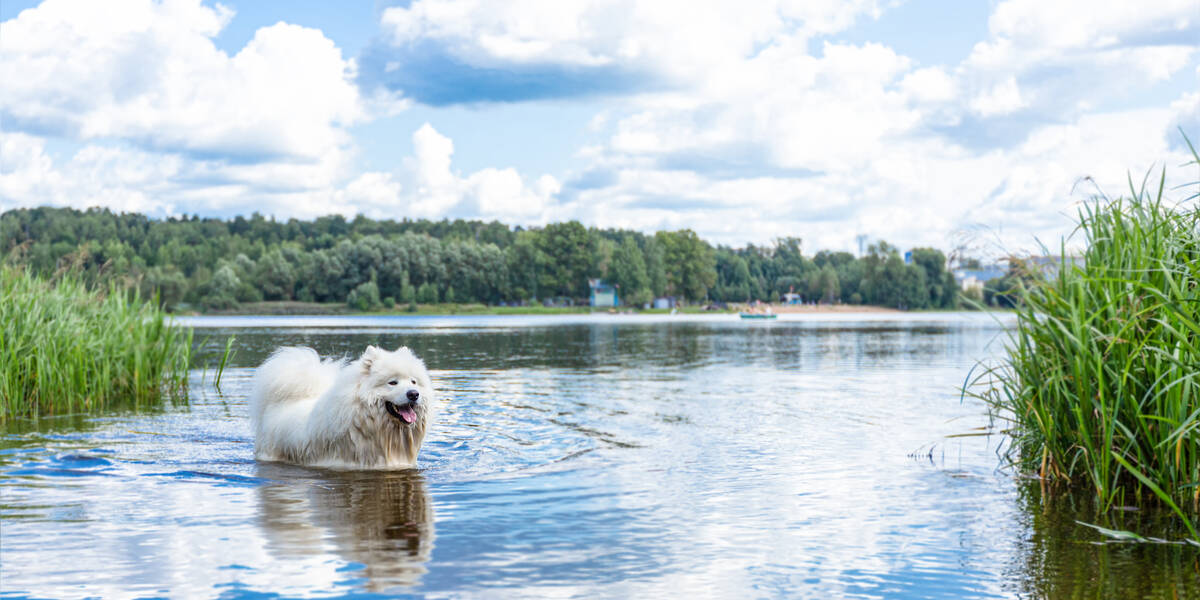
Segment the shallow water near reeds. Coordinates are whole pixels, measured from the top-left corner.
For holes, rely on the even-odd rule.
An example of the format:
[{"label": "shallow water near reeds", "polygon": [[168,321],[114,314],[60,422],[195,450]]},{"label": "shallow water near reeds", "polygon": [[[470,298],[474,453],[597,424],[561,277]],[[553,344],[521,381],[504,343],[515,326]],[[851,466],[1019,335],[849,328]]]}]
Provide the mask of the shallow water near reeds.
[{"label": "shallow water near reeds", "polygon": [[[1097,518],[1086,499],[1044,502],[1037,485],[999,467],[996,437],[952,437],[988,425],[984,407],[957,392],[976,361],[1001,353],[1005,322],[978,313],[783,316],[777,321],[740,321],[734,316],[372,317],[190,318],[201,353],[213,354],[233,333],[237,352],[217,391],[211,373],[192,372],[189,404],[156,410],[9,423],[0,442],[0,597],[362,597],[376,594],[445,597],[811,597],[815,598],[1200,597],[1197,549],[1172,545],[1110,544],[1078,519],[1178,540],[1183,531],[1159,511],[1125,511]],[[369,344],[413,347],[427,362],[444,399],[416,470],[393,473],[339,472],[255,462],[246,401],[253,369],[275,346],[310,345],[324,355],[355,355]]]}]

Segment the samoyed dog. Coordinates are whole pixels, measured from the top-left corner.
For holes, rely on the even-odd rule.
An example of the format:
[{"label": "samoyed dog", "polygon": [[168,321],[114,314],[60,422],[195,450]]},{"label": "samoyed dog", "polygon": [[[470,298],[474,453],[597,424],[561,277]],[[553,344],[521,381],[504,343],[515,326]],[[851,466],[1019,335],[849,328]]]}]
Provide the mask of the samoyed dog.
[{"label": "samoyed dog", "polygon": [[390,352],[370,345],[357,360],[322,360],[313,349],[305,347],[284,347],[277,350],[260,366],[255,374],[251,399],[251,412],[255,434],[255,457],[260,460],[345,469],[393,469],[413,467],[432,416],[434,393],[428,373],[422,361],[406,346]]}]

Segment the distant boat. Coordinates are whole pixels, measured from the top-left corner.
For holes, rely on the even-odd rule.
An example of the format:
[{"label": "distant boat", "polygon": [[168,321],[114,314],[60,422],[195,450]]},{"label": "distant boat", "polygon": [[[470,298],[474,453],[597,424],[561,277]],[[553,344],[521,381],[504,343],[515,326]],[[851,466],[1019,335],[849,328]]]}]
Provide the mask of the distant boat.
[{"label": "distant boat", "polygon": [[778,316],[773,313],[768,313],[764,314],[758,313],[746,313],[742,312],[744,313],[739,313],[740,318],[745,319],[774,319]]}]

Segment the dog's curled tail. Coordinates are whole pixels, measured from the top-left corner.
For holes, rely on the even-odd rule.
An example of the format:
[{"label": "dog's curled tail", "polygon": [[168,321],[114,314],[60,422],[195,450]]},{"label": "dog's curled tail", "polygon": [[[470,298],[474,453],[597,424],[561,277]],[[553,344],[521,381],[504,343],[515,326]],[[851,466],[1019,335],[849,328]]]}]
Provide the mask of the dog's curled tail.
[{"label": "dog's curled tail", "polygon": [[255,373],[251,398],[251,413],[256,426],[261,419],[263,413],[270,405],[283,404],[303,398],[310,398],[322,392],[329,384],[337,365],[332,362],[322,362],[315,350],[307,347],[281,347],[271,354],[269,358],[260,365]]}]

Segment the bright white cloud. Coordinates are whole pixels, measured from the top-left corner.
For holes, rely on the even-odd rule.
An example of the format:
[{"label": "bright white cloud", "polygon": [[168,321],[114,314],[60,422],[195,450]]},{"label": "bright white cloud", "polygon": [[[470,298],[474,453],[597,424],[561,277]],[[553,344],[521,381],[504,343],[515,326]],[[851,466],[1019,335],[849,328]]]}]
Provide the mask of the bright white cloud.
[{"label": "bright white cloud", "polygon": [[56,205],[83,208],[97,205],[159,217],[197,211],[239,214],[254,211],[275,216],[309,218],[335,213],[350,216],[358,214],[387,219],[464,217],[498,219],[508,223],[539,224],[547,222],[547,211],[562,186],[554,177],[545,174],[529,184],[515,169],[485,168],[463,176],[452,168],[453,141],[426,124],[413,133],[414,155],[398,162],[395,172],[367,171],[344,182],[330,173],[344,169],[338,164],[299,165],[284,163],[231,166],[218,161],[198,160],[187,155],[154,153],[125,146],[90,144],[77,151],[70,159],[57,163],[47,151],[44,139],[20,133],[6,134],[0,142],[0,210],[18,206]]},{"label": "bright white cloud", "polygon": [[6,133],[0,145],[3,166],[0,170],[0,208],[23,205],[32,206],[48,204],[81,208],[104,206],[123,211],[168,214],[174,212],[174,208],[164,193],[173,186],[168,181],[180,171],[180,160],[143,152],[93,146],[84,147],[65,165],[58,167],[47,153],[43,139],[18,133]]},{"label": "bright white cloud", "polygon": [[972,107],[985,116],[1001,115],[1028,106],[1044,118],[1057,119],[1096,107],[1098,101],[1119,99],[1138,87],[1166,80],[1185,68],[1196,56],[1200,34],[1200,14],[1191,0],[1176,0],[1148,3],[1099,3],[1076,0],[1049,3],[1032,0],[1007,0],[997,5],[989,21],[989,38],[978,43],[959,70],[960,77],[974,93]]},{"label": "bright white cloud", "polygon": [[1181,130],[1191,136],[1193,145],[1200,143],[1200,92],[1186,94],[1171,104],[1171,110],[1174,115],[1168,129],[1173,133],[1177,130]]},{"label": "bright white cloud", "polygon": [[995,85],[972,99],[969,105],[972,110],[983,117],[989,117],[1009,114],[1026,106],[1026,101],[1022,99],[1021,93],[1015,77],[1011,77]]},{"label": "bright white cloud", "polygon": [[437,43],[462,63],[485,67],[527,64],[584,67],[616,66],[633,71],[649,71],[669,80],[693,81],[705,78],[712,68],[741,62],[781,33],[806,37],[843,30],[861,15],[879,13],[876,0],[825,1],[777,0],[734,4],[717,0],[662,0],[650,3],[631,0],[587,0],[569,3],[552,0],[517,0],[509,2],[489,2],[485,0],[419,0],[406,7],[390,7],[382,14],[382,25],[392,44],[402,47],[418,43]]},{"label": "bright white cloud", "polygon": [[415,178],[419,198],[414,209],[423,216],[442,214],[459,202],[462,195],[462,183],[451,170],[451,160],[453,152],[453,141],[439,133],[427,123],[413,134],[414,157],[411,163]]},{"label": "bright white cloud", "polygon": [[[280,22],[260,30],[232,57],[212,42],[234,15],[224,6],[207,7],[198,0],[92,2],[69,0],[49,0],[0,25],[0,80],[6,81],[0,111],[5,121],[3,182],[0,186],[0,207],[49,203],[80,207],[97,205],[152,214],[258,212],[310,216],[333,212],[354,213],[354,203],[378,197],[363,194],[362,176],[352,182],[355,151],[346,127],[368,118],[367,107],[387,107],[386,98],[361,99],[354,80],[354,64],[320,31]],[[48,134],[87,144],[71,156],[53,160],[39,136]]]},{"label": "bright white cloud", "polygon": [[958,95],[957,83],[945,70],[939,67],[928,67],[914,70],[905,75],[900,83],[901,90],[907,97],[916,102],[929,102],[933,103],[948,102],[954,99]]},{"label": "bright white cloud", "polygon": [[906,248],[925,244],[947,249],[960,231],[972,229],[975,243],[991,253],[1037,251],[1036,240],[1055,245],[1059,237],[1070,232],[1078,206],[1099,189],[1114,196],[1127,192],[1126,173],[1138,181],[1150,168],[1168,166],[1168,187],[1185,183],[1194,173],[1177,167],[1187,156],[1169,147],[1168,137],[1146,133],[1163,131],[1180,114],[1170,110],[1152,109],[1088,116],[1071,123],[1043,128],[1017,147],[976,153],[935,141],[897,143],[857,170],[840,169],[809,177],[772,176],[717,179],[694,171],[667,171],[630,165],[620,170],[614,185],[582,191],[576,200],[561,207],[556,218],[579,218],[596,225],[648,229],[691,227],[711,241],[734,245],[765,242],[786,235],[801,236],[810,252],[820,248],[855,249],[854,235],[862,233]]},{"label": "bright white cloud", "polygon": [[545,175],[538,179],[532,187],[528,186],[515,169],[486,168],[463,178],[452,170],[453,141],[426,123],[413,134],[414,157],[406,163],[409,175],[413,180],[415,193],[407,203],[414,217],[439,218],[449,215],[502,219],[511,223],[543,223],[543,213],[561,187],[553,177]]},{"label": "bright white cloud", "polygon": [[366,117],[353,79],[353,64],[320,31],[281,23],[259,30],[251,41],[233,57],[216,48],[212,41],[233,15],[224,6],[208,7],[195,0],[168,1],[130,0],[97,3],[84,0],[49,0],[0,25],[0,79],[5,82],[0,108],[9,128],[49,131],[80,140],[122,139],[148,149],[258,160],[280,158],[314,160],[349,143],[343,127]]},{"label": "bright white cloud", "polygon": [[1150,3],[1092,2],[1085,0],[1067,0],[1052,2],[1033,0],[1007,0],[997,5],[989,21],[989,29],[996,38],[1017,41],[1023,50],[1035,55],[1054,50],[1091,48],[1098,49],[1129,45],[1160,44],[1154,41],[1172,33],[1185,34],[1200,26],[1200,15],[1194,2],[1187,0],[1160,0]]},{"label": "bright white cloud", "polygon": [[762,50],[756,57],[726,71],[715,71],[702,90],[659,95],[640,99],[641,109],[617,121],[610,150],[626,155],[698,154],[735,162],[748,152],[763,166],[821,171],[833,168],[849,168],[872,158],[888,137],[910,130],[917,122],[917,113],[909,106],[903,92],[891,89],[898,76],[908,68],[909,60],[880,45],[852,46],[826,43],[823,58],[809,57],[802,44],[784,42]]},{"label": "bright white cloud", "polygon": [[[603,123],[613,123],[610,142],[581,154],[615,174],[611,186],[583,189],[571,210],[605,224],[651,228],[690,225],[708,238],[736,245],[791,233],[807,238],[809,247],[853,248],[853,235],[861,232],[897,243],[946,246],[955,231],[975,224],[1013,249],[1029,248],[1035,235],[1048,242],[1069,231],[1075,204],[1094,190],[1074,185],[1089,176],[1119,194],[1127,171],[1139,172],[1155,160],[1178,164],[1187,158],[1171,147],[1172,123],[1188,123],[1195,103],[1189,94],[1172,109],[1097,111],[1095,107],[1121,99],[1125,86],[1168,79],[1187,69],[1197,55],[1195,3],[1166,1],[1146,10],[1081,4],[1069,10],[1081,16],[1068,17],[1060,6],[1042,11],[1045,2],[1000,2],[990,22],[990,33],[959,66],[914,68],[913,62],[884,45],[825,43],[820,55],[810,55],[805,37],[777,31],[753,54],[726,63],[712,62],[705,78],[682,90],[633,96],[625,113],[606,114]],[[731,165],[732,175],[712,166]]]}]

